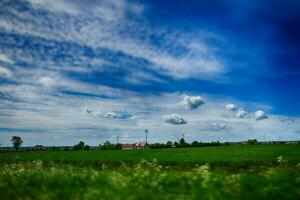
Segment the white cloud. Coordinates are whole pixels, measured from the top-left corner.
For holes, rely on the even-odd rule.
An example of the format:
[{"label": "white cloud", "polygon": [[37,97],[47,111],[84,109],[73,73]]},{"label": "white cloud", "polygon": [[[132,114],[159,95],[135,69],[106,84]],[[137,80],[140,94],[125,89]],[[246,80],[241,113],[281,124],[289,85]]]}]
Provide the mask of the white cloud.
[{"label": "white cloud", "polygon": [[163,118],[166,123],[174,124],[175,125],[185,124],[187,123],[181,115],[177,114],[170,114],[172,115],[167,115],[163,117]]},{"label": "white cloud", "polygon": [[39,79],[39,83],[43,85],[45,87],[52,87],[58,83],[53,79],[53,78],[45,76],[46,77],[42,77]]},{"label": "white cloud", "polygon": [[117,118],[121,117],[120,113],[112,112],[108,112],[104,114],[103,117],[112,118]]},{"label": "white cloud", "polygon": [[236,114],[236,117],[239,118],[244,118],[247,114],[247,112],[242,109],[239,109]]},{"label": "white cloud", "polygon": [[[27,145],[39,143],[55,145],[73,145],[77,142],[78,138],[92,145],[97,145],[106,141],[113,135],[121,135],[120,141],[125,142],[135,142],[140,140],[144,135],[144,130],[149,128],[149,139],[151,142],[163,142],[169,140],[175,141],[181,133],[186,133],[187,129],[190,136],[185,135],[188,142],[195,140],[208,141],[216,140],[219,136],[221,141],[237,141],[246,140],[250,138],[264,139],[264,134],[267,140],[274,140],[280,138],[288,140],[295,140],[299,139],[299,118],[294,118],[296,123],[283,123],[279,121],[279,116],[270,115],[269,119],[264,121],[264,123],[258,123],[250,118],[241,119],[236,117],[225,119],[220,116],[220,112],[224,110],[224,102],[214,96],[210,97],[203,94],[208,103],[203,109],[192,112],[188,111],[183,111],[184,117],[184,121],[189,122],[183,126],[169,125],[162,120],[162,116],[172,113],[182,112],[175,103],[183,96],[177,93],[148,96],[130,93],[130,95],[125,91],[111,91],[118,93],[117,98],[112,98],[104,99],[85,96],[53,95],[46,93],[40,93],[41,88],[34,85],[15,85],[8,87],[2,84],[0,87],[0,91],[12,95],[18,99],[22,99],[24,101],[16,102],[11,102],[6,100],[2,100],[0,106],[1,110],[0,121],[0,127],[11,129],[22,129],[22,131],[8,132],[1,132],[0,138],[4,145],[10,145],[9,140],[10,134],[19,134]],[[132,113],[142,117],[137,120],[118,120],[118,118],[109,118],[99,117],[109,112],[116,112],[121,111],[128,113]],[[24,131],[28,129],[32,130],[39,129],[45,130],[42,134],[31,134]],[[84,87],[79,90],[86,91],[93,90],[93,87]],[[53,137],[59,135],[63,139],[52,141]],[[123,132],[128,132],[128,138],[122,136]],[[93,111],[91,114],[86,113],[86,108]],[[210,122],[218,124],[213,127],[209,126]],[[99,135],[96,141],[93,135],[95,134]],[[47,138],[42,140],[39,137]],[[32,137],[31,141],[27,138]],[[173,138],[171,134],[175,135]]]},{"label": "white cloud", "polygon": [[123,119],[130,119],[128,118],[132,117],[132,115],[126,112],[112,111],[114,112],[108,112],[103,115],[103,117],[108,118]]},{"label": "white cloud", "polygon": [[49,10],[53,12],[58,12],[72,14],[78,14],[81,12],[75,6],[70,3],[66,2],[68,1],[58,0],[54,1],[50,0],[28,0],[32,5],[38,8],[41,8]]},{"label": "white cloud", "polygon": [[222,129],[224,129],[228,126],[224,123],[222,123],[218,126]]},{"label": "white cloud", "polygon": [[141,119],[141,117],[136,115],[134,115],[128,118],[131,120],[137,120]]},{"label": "white cloud", "polygon": [[15,63],[8,57],[8,56],[4,54],[0,54],[0,61],[11,64]]},{"label": "white cloud", "polygon": [[269,118],[267,116],[263,111],[260,110],[255,112],[255,116],[254,116],[256,121],[265,119]]},{"label": "white cloud", "polygon": [[214,131],[218,131],[226,129],[227,125],[228,124],[215,122],[210,122],[209,127],[212,128],[210,129]]},{"label": "white cloud", "polygon": [[192,110],[196,109],[200,106],[204,104],[204,102],[202,98],[203,97],[197,96],[191,96],[185,95],[183,99],[180,103],[180,105],[186,109]]},{"label": "white cloud", "polygon": [[12,77],[12,72],[8,69],[0,66],[0,77],[8,79]]},{"label": "white cloud", "polygon": [[226,110],[231,111],[236,111],[238,108],[237,109],[236,105],[232,104],[228,104],[227,106],[226,104]]}]

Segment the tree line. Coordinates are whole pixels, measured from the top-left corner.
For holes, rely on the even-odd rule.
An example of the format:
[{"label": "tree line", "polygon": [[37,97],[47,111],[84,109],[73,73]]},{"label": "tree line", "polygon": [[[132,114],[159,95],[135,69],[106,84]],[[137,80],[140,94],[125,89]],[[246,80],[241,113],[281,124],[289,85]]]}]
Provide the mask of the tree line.
[{"label": "tree line", "polygon": [[[227,142],[223,143],[219,142],[220,141],[204,142],[194,141],[190,143],[186,142],[183,137],[177,142],[168,141],[165,143],[159,143],[147,144],[146,143],[145,148],[153,149],[166,148],[175,148],[198,147],[219,146],[231,145],[232,143]],[[85,150],[85,151],[93,149],[106,150],[117,150],[122,149],[122,144],[120,143],[114,144],[107,141],[102,144],[100,144],[96,147],[91,148],[89,145],[85,144],[85,142],[81,141],[79,143],[74,145],[73,147],[67,146],[62,148],[53,146],[54,147],[47,148],[49,150],[66,150],[64,151],[74,150],[78,151]],[[11,140],[13,147],[18,152],[23,142],[22,138],[18,136],[12,136]],[[245,142],[240,142],[241,145],[242,144],[247,144],[251,145],[260,144],[264,142],[258,142],[257,139],[250,139]],[[26,150],[36,150],[34,147],[32,148],[26,148]],[[42,150],[46,149],[46,148],[43,149],[39,149],[37,150]],[[239,144],[240,143],[235,143],[235,144]],[[39,146],[43,146],[41,145],[36,145]],[[285,142],[281,142],[279,143],[283,143]]]}]

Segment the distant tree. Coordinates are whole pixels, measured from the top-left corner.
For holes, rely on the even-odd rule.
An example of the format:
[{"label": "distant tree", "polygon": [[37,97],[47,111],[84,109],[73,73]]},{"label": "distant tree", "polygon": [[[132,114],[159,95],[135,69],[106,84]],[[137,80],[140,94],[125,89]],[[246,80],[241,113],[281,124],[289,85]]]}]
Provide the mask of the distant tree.
[{"label": "distant tree", "polygon": [[199,146],[199,142],[197,141],[193,141],[191,144],[191,146],[195,147]]},{"label": "distant tree", "polygon": [[90,150],[90,146],[89,145],[85,145],[84,148],[84,150]]},{"label": "distant tree", "polygon": [[179,142],[179,146],[182,147],[186,147],[188,145],[185,141],[184,138],[181,138]]},{"label": "distant tree", "polygon": [[175,141],[173,145],[176,147],[178,146],[178,142]]},{"label": "distant tree", "polygon": [[112,144],[108,141],[107,141],[102,145],[102,149],[107,150],[113,150],[114,149],[114,145]]},{"label": "distant tree", "polygon": [[171,141],[167,141],[166,146],[167,148],[172,147],[173,143]]},{"label": "distant tree", "polygon": [[107,141],[102,145],[105,146],[110,146],[112,144],[108,141]]},{"label": "distant tree", "polygon": [[102,150],[113,150],[122,149],[122,144],[118,143],[119,144],[113,144],[108,141],[106,141],[103,145],[99,144],[98,148]]},{"label": "distant tree", "polygon": [[258,144],[258,143],[257,139],[249,139],[247,142],[247,144],[254,145],[254,144]]},{"label": "distant tree", "polygon": [[74,145],[74,150],[83,150],[85,146],[85,143],[82,141],[81,140],[78,144]]},{"label": "distant tree", "polygon": [[23,142],[24,141],[20,138],[22,137],[16,136],[12,136],[11,143],[12,141],[12,144],[16,151],[18,151]]},{"label": "distant tree", "polygon": [[224,145],[226,145],[226,146],[230,145],[230,142],[225,142]]},{"label": "distant tree", "polygon": [[69,151],[71,149],[68,147],[64,147],[64,151]]},{"label": "distant tree", "polygon": [[114,145],[115,147],[115,149],[122,149],[122,144],[119,143]]}]

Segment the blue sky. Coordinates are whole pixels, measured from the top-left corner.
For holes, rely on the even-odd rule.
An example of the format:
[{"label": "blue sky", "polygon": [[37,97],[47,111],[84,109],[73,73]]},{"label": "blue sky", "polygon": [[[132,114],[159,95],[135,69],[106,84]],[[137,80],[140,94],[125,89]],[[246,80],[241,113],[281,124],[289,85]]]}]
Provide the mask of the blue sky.
[{"label": "blue sky", "polygon": [[299,37],[300,33],[300,4],[296,1],[239,1],[235,0],[191,1],[136,1],[122,0],[100,1],[61,0],[55,1],[42,0],[14,1],[0,1],[0,143],[4,146],[10,145],[10,136],[19,134],[24,140],[24,145],[72,145],[81,140],[91,145],[96,145],[107,140],[114,142],[119,135],[121,142],[132,142],[144,140],[143,129],[149,129],[150,142],[164,142],[168,140],[177,140],[183,132],[188,140],[210,141],[214,140],[229,141],[245,140],[251,138],[271,140],[300,140],[300,63],[299,59],[300,47]]}]

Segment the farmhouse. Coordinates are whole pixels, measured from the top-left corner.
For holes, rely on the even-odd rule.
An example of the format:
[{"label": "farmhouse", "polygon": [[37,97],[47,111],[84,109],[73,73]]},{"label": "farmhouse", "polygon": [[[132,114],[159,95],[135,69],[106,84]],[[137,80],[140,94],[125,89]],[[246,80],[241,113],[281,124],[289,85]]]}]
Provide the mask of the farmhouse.
[{"label": "farmhouse", "polygon": [[134,144],[122,144],[122,150],[129,150],[134,149]]},{"label": "farmhouse", "polygon": [[145,142],[138,142],[134,144],[136,148],[136,149],[140,149],[145,148]]},{"label": "farmhouse", "polygon": [[122,144],[122,149],[125,150],[140,149],[146,148],[145,147],[145,142],[136,142],[138,143],[130,144]]},{"label": "farmhouse", "polygon": [[47,148],[42,145],[37,145],[33,147],[32,150],[37,151],[41,151],[46,149]]}]

